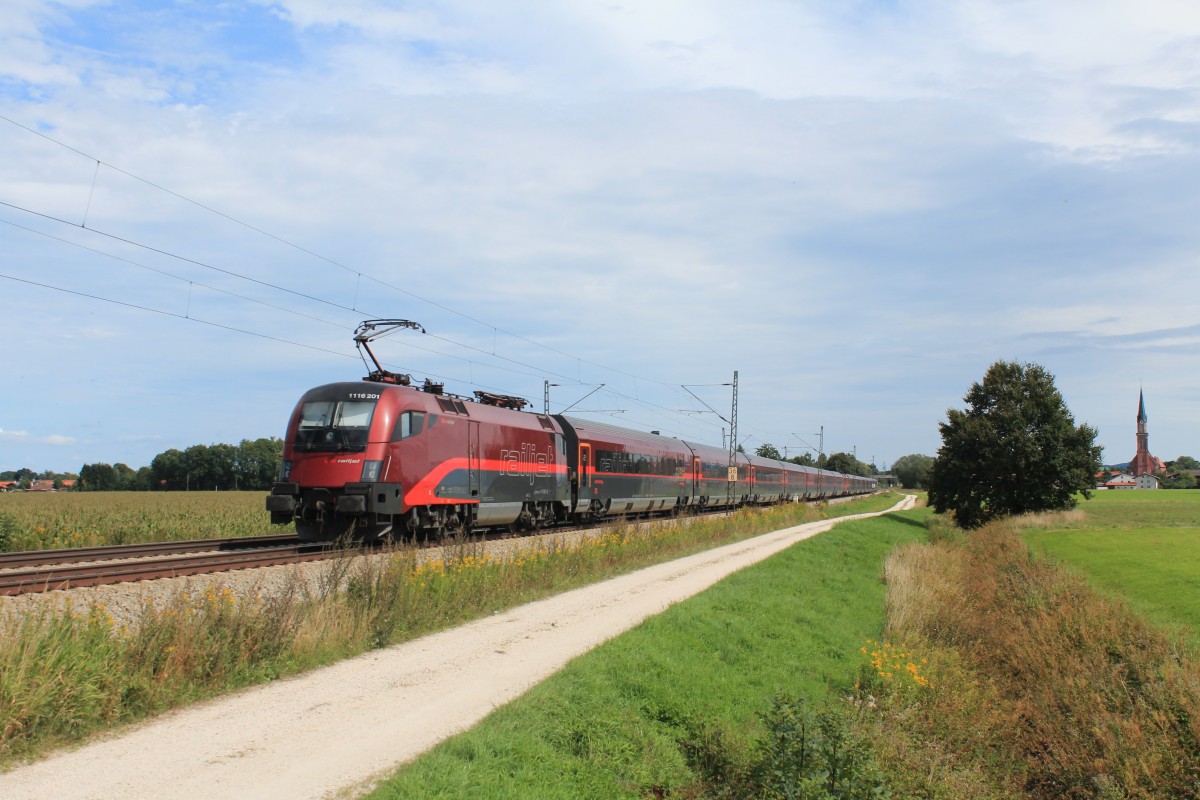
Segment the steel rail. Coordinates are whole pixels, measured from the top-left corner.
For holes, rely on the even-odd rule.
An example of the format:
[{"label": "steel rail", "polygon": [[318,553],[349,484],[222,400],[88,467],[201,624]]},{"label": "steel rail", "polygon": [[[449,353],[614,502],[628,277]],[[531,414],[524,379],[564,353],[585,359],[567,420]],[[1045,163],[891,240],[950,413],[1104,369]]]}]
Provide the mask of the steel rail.
[{"label": "steel rail", "polygon": [[110,560],[183,553],[238,550],[296,544],[300,541],[296,535],[269,535],[265,536],[143,543],[0,553],[0,570],[13,568],[76,562]]},{"label": "steel rail", "polygon": [[187,576],[259,567],[280,565],[325,559],[351,552],[323,544],[309,544],[274,547],[240,552],[214,552],[198,555],[185,555],[133,562],[109,562],[78,565],[55,565],[0,573],[0,595],[11,596],[23,594],[117,583]]}]

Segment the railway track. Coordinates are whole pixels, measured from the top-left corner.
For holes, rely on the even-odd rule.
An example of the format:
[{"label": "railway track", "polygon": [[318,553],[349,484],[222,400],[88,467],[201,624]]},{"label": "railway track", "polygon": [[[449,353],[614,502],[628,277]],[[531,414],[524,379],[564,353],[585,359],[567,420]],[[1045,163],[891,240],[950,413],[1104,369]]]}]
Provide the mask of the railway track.
[{"label": "railway track", "polygon": [[296,536],[265,536],[236,539],[216,539],[0,554],[0,595],[10,596],[63,589],[184,576],[303,562],[329,558],[345,551],[326,544],[301,543]]},{"label": "railway track", "polygon": [[[301,542],[294,534],[227,539],[210,539],[7,553],[0,553],[0,596],[12,596],[75,588],[197,575],[321,560],[369,548],[385,548],[389,545],[375,543],[346,549],[330,543]],[[537,531],[515,534],[497,530],[475,532],[471,537],[484,541],[543,534],[550,535],[603,526],[627,519],[595,524],[552,526]],[[416,544],[423,548],[441,547],[445,541],[430,540]],[[732,513],[728,508],[701,515],[708,517]],[[673,518],[663,517],[637,521],[669,523]]]},{"label": "railway track", "polygon": [[[302,542],[295,534],[228,539],[212,539],[4,553],[0,553],[0,596],[11,596],[85,587],[170,578],[314,561],[369,549],[383,549],[393,545],[378,543],[360,543],[348,549],[330,543]],[[470,538],[489,541],[543,534],[550,535],[597,527],[593,525],[564,525],[523,533],[511,533],[499,530],[475,531]],[[424,540],[410,545],[425,549],[441,547],[451,540]]]}]

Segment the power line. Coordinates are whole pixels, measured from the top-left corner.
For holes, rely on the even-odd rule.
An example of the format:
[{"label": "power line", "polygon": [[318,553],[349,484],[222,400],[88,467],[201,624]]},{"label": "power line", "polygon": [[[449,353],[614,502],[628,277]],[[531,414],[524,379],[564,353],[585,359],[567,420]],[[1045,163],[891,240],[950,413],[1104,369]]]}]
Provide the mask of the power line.
[{"label": "power line", "polygon": [[[306,349],[355,360],[358,355],[333,350],[220,323],[188,315],[128,302],[1,273],[0,278],[93,300],[201,324],[220,329]],[[499,392],[512,392],[509,388],[491,386],[455,376],[450,376],[390,363],[385,364],[398,370],[418,372],[427,376],[474,386]]]},{"label": "power line", "polygon": [[[343,311],[360,312],[364,310],[347,306],[322,298],[245,275],[241,273],[178,254],[162,248],[149,245],[96,228],[84,228],[80,225],[58,217],[1,200],[0,205],[60,224],[75,228],[160,255],[262,286],[299,297]],[[428,334],[432,337],[453,345],[513,364],[535,370],[539,374],[531,374],[500,366],[483,364],[455,355],[422,347],[403,340],[398,340],[405,346],[443,357],[458,360],[470,365],[476,364],[531,377],[540,377],[548,375],[577,384],[582,382],[570,376],[497,354],[435,334]],[[185,278],[117,256],[14,223],[8,222],[10,225],[137,266],[191,283],[196,283]],[[606,393],[667,413],[680,413],[676,410],[612,389],[606,389]],[[267,306],[332,325],[338,324],[269,304],[262,303]],[[464,383],[485,388],[492,388],[467,379]],[[254,302],[259,301],[229,292],[231,295]],[[657,384],[673,388],[670,384],[653,381]]]},{"label": "power line", "polygon": [[554,353],[601,369],[664,386],[671,386],[664,382],[639,376],[635,374],[574,355],[499,327],[368,274],[304,247],[188,197],[77,149],[46,134],[0,114],[0,119],[56,145],[97,163],[97,168],[102,165],[112,170],[268,238],[360,277],[366,277],[384,286],[484,327]]},{"label": "power line", "polygon": [[[351,307],[239,273],[235,271],[177,254],[167,250],[113,234],[94,227],[88,228],[58,217],[1,200],[0,205],[135,247],[264,287],[286,293],[343,311],[363,313],[362,309]],[[503,356],[435,334],[430,334],[433,338],[504,361],[538,371],[535,373],[526,373],[502,367],[491,367],[531,377],[540,377],[547,374],[575,383],[580,383],[574,378],[554,372],[514,359]],[[4,220],[0,220],[16,227],[162,274],[192,283],[196,283],[188,279],[74,242]],[[198,284],[247,300],[258,303],[299,316],[334,325],[338,324],[297,312],[203,284]],[[444,357],[482,366],[490,366],[455,355],[403,342],[405,346]]]},{"label": "power line", "polygon": [[[51,143],[97,163],[92,182],[93,189],[101,165],[219,217],[357,276],[359,285],[364,277],[381,285],[499,333],[583,364],[641,381],[675,390],[675,385],[654,379],[644,378],[634,373],[577,356],[499,327],[355,269],[188,197],[97,158],[0,114],[0,118]],[[81,229],[106,238],[202,268],[212,270],[231,277],[247,281],[263,287],[334,308],[340,311],[361,313],[357,306],[357,287],[354,306],[348,307],[341,304],[240,273],[92,227],[86,227],[87,211],[82,224],[73,222],[12,203],[0,201],[0,205],[61,224]],[[547,375],[576,384],[584,383],[582,379],[563,374],[496,353],[494,347],[492,352],[433,333],[433,337],[449,344],[527,369],[536,370],[537,375],[498,365],[476,362],[462,356],[441,352],[402,341],[403,345],[432,354],[465,362],[469,366],[482,366],[528,377],[543,377]],[[73,242],[22,226],[8,223],[33,232],[146,269],[235,297],[326,324],[338,325],[332,322],[224,290],[191,281],[185,278]],[[664,413],[684,415],[677,410],[609,388],[605,392],[615,396]],[[142,307],[70,290],[58,290],[138,308]],[[188,319],[192,317],[146,308],[155,312]],[[470,379],[462,382],[476,386],[484,386]],[[52,289],[59,288],[29,281],[29,283]],[[226,327],[202,320],[194,320],[219,327]],[[283,342],[287,340],[267,336],[267,338]],[[716,428],[701,420],[695,420],[701,424]],[[91,205],[91,195],[89,194],[88,211]],[[251,335],[261,335],[246,331]]]},{"label": "power line", "polygon": [[105,302],[125,307],[198,323],[226,330],[329,354],[350,358],[355,358],[347,353],[343,353],[278,337],[247,330],[177,313],[101,296],[0,273],[0,278],[61,292],[93,300]]}]

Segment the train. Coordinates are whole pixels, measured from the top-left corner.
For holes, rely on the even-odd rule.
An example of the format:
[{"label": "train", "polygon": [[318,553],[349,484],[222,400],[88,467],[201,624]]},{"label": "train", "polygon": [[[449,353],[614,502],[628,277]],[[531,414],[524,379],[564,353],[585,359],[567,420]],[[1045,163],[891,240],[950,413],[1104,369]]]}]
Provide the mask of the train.
[{"label": "train", "polygon": [[265,500],[272,523],[293,525],[302,541],[329,541],[343,536],[398,541],[454,535],[482,529],[536,530],[561,523],[602,521],[609,518],[677,514],[871,493],[878,489],[875,479],[812,468],[722,448],[567,415],[528,412],[522,399],[476,391],[474,399],[446,393],[442,384],[412,385],[409,377],[377,369],[360,382],[336,382],[309,389],[298,401],[287,425],[280,477]]}]

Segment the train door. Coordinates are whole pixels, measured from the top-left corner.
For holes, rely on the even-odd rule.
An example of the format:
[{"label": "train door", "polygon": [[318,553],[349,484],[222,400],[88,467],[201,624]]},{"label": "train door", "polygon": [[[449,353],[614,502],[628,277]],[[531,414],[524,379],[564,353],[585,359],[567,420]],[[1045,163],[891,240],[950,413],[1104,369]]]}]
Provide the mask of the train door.
[{"label": "train door", "polygon": [[590,444],[585,443],[581,443],[579,447],[579,478],[580,496],[584,487],[590,486],[592,467],[592,449]]},{"label": "train door", "polygon": [[468,436],[467,460],[469,497],[478,498],[480,494],[481,471],[480,434],[480,422],[468,420],[467,424]]},{"label": "train door", "polygon": [[698,497],[702,494],[700,481],[701,477],[701,458],[694,455],[692,469],[692,491],[691,493],[693,497]]}]

